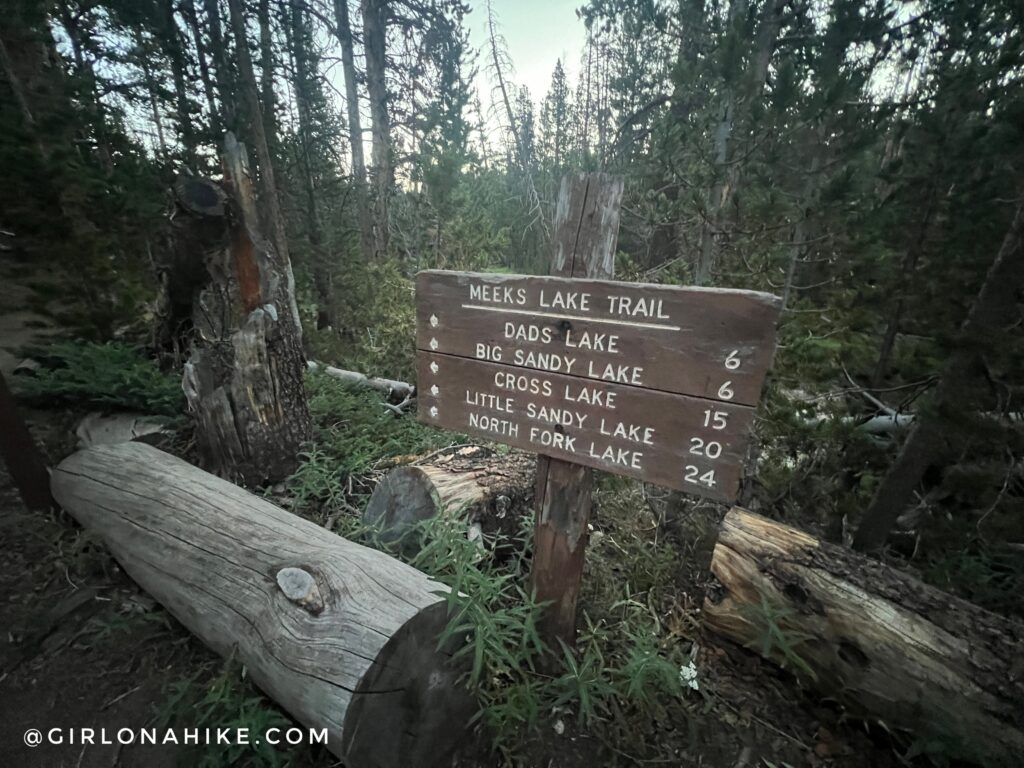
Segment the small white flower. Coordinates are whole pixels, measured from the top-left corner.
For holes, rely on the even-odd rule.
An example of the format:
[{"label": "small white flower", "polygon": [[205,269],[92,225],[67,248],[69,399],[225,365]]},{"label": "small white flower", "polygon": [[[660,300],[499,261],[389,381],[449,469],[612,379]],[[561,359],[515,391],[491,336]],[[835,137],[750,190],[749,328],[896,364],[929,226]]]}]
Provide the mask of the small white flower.
[{"label": "small white flower", "polygon": [[691,659],[685,666],[680,667],[680,681],[683,685],[695,690],[699,690],[698,678],[698,670]]}]

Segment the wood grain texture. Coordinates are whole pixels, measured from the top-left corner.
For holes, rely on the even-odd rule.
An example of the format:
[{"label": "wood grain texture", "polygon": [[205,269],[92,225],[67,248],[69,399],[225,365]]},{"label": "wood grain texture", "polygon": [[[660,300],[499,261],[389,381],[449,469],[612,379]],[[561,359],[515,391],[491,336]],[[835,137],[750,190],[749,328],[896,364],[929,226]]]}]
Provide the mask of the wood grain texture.
[{"label": "wood grain texture", "polygon": [[[607,366],[628,367],[626,383],[645,388],[751,405],[757,404],[775,349],[775,328],[781,301],[772,294],[741,290],[655,285],[607,281],[426,270],[417,275],[417,349],[597,379],[606,374]],[[484,358],[480,345],[489,350]]]},{"label": "wood grain texture", "polygon": [[[549,603],[538,629],[552,646],[558,641],[575,645],[577,603],[584,567],[592,500],[593,474],[589,468],[540,453],[537,460],[534,548],[530,579],[535,599]],[[579,173],[563,177],[555,215],[551,274],[559,277],[608,279],[613,278],[623,179],[595,173]]]},{"label": "wood grain texture", "polygon": [[[420,393],[419,421],[587,466],[724,501],[733,501],[741,478],[748,434],[754,418],[754,408],[619,385],[591,382],[556,374],[523,371],[510,366],[469,360],[445,355],[421,353],[418,360],[418,380],[434,382]],[[593,397],[600,402],[579,402],[581,396]],[[692,453],[699,444],[701,453]]]},{"label": "wood grain texture", "polygon": [[532,456],[518,453],[499,455],[479,456],[480,449],[471,447],[459,452],[440,456],[425,463],[398,467],[392,470],[374,489],[363,516],[364,522],[380,531],[385,541],[399,540],[419,523],[442,514],[456,515],[464,519],[468,530],[474,526],[484,535],[513,535],[518,532],[520,521],[532,504],[534,476],[536,463]]},{"label": "wood grain texture", "polygon": [[202,280],[189,284],[190,321],[181,325],[187,330],[180,342],[189,345],[189,358],[184,367],[183,387],[196,427],[196,440],[203,466],[218,475],[252,486],[285,478],[295,469],[302,444],[309,438],[311,426],[303,380],[304,358],[288,257],[269,236],[262,234],[245,148],[227,134],[223,162],[232,216],[198,216],[179,204],[171,225],[176,249],[190,254],[175,260],[181,265],[195,260],[195,252],[202,253]]},{"label": "wood grain texture", "polygon": [[[447,654],[437,650],[437,634],[447,621],[446,587],[381,552],[354,544],[146,444],[127,443],[89,449],[70,456],[53,473],[52,489],[58,502],[89,530],[99,534],[128,574],[206,644],[224,656],[234,654],[246,667],[254,682],[305,726],[328,729],[330,750],[352,766],[434,765],[453,749],[474,709]],[[308,573],[310,580],[296,578],[294,568]],[[308,580],[316,590],[300,588]]]},{"label": "wood grain texture", "polygon": [[[940,739],[951,750],[963,750],[963,756],[997,765],[1017,765],[1024,746],[1024,626],[921,583],[908,574],[736,507],[725,517],[710,566],[721,587],[708,595],[704,607],[705,628],[760,651],[764,646],[763,602],[784,613],[780,627],[794,639],[793,650],[815,675],[793,671],[830,696],[835,696],[861,715],[880,719],[891,728],[907,728],[932,741]],[[787,662],[775,643],[768,657]]]}]

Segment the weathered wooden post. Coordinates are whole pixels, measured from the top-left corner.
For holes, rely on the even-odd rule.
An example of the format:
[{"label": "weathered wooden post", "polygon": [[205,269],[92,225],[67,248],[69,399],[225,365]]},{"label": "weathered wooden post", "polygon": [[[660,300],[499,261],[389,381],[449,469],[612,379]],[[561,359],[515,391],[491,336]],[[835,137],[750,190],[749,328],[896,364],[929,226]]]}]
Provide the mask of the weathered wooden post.
[{"label": "weathered wooden post", "polygon": [[[537,461],[535,500],[536,514],[531,582],[537,600],[550,603],[540,629],[547,639],[559,638],[572,645],[575,640],[576,607],[584,564],[592,502],[593,472],[589,467],[539,454]],[[563,176],[555,215],[551,275],[570,278],[612,279],[623,189],[623,179],[597,173]]]},{"label": "weathered wooden post", "polygon": [[417,343],[419,417],[422,421],[539,453],[535,496],[537,513],[532,584],[539,600],[551,602],[543,628],[549,640],[574,641],[577,600],[585,554],[592,482],[590,469],[596,468],[731,503],[738,491],[749,427],[774,350],[774,329],[780,302],[770,294],[749,291],[611,282],[623,183],[602,174],[581,174],[564,179],[556,216],[553,277],[426,271],[417,276]]}]

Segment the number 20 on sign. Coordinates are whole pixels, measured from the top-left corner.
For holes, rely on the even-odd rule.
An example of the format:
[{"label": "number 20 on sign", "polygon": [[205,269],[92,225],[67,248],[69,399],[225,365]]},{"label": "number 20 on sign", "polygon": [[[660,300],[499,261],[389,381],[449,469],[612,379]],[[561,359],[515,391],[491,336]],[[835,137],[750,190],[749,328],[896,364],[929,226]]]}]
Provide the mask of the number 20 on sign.
[{"label": "number 20 on sign", "polygon": [[729,502],[738,490],[746,442],[763,381],[772,359],[779,299],[767,293],[544,277],[428,271],[417,276],[417,347],[420,418],[425,422],[581,464]]}]

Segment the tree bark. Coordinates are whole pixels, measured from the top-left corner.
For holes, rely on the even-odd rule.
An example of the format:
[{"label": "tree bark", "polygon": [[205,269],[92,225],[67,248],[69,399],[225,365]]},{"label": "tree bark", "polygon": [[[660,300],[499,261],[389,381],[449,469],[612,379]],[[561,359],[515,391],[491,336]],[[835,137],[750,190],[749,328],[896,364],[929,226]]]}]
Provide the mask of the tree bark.
[{"label": "tree bark", "polygon": [[186,62],[178,26],[176,20],[173,0],[161,0],[160,6],[163,26],[163,47],[170,61],[175,93],[175,104],[185,163],[190,167],[195,167],[195,153],[196,143],[189,105],[187,90]]},{"label": "tree bark", "polygon": [[705,627],[792,669],[799,678],[841,701],[862,716],[881,719],[888,727],[913,730],[930,740],[942,738],[963,757],[987,760],[994,765],[1015,765],[1024,746],[1024,671],[1020,651],[1024,644],[1024,626],[923,584],[907,574],[736,507],[725,517],[710,567],[720,586],[706,598],[703,611]]},{"label": "tree bark", "polygon": [[235,107],[235,95],[233,91],[233,79],[227,65],[227,52],[221,24],[219,5],[218,0],[202,0],[209,27],[211,45],[210,47],[214,64],[214,72],[219,93],[221,109],[220,114],[223,130],[233,131],[237,129],[237,111]]},{"label": "tree bark", "polygon": [[323,245],[323,239],[318,207],[318,199],[314,177],[311,145],[313,141],[312,108],[309,90],[316,87],[316,79],[312,71],[307,43],[308,32],[302,0],[291,0],[292,47],[294,55],[294,86],[298,117],[298,130],[303,181],[306,197],[305,207],[307,234],[310,247],[310,264],[318,302],[316,326],[318,330],[333,327],[337,324],[338,314],[332,284],[332,275],[326,263],[327,257]]},{"label": "tree bark", "polygon": [[311,425],[303,383],[304,365],[300,338],[289,311],[290,300],[287,280],[271,245],[261,236],[244,149],[228,133],[224,158],[226,181],[231,192],[231,216],[202,204],[218,195],[214,183],[199,179],[181,179],[176,187],[178,212],[173,221],[179,265],[188,265],[201,274],[174,281],[189,286],[193,296],[190,360],[185,364],[183,386],[196,422],[198,447],[205,466],[216,474],[252,485],[283,479],[294,470],[301,444],[309,438]]},{"label": "tree bark", "polygon": [[215,652],[238,659],[258,686],[306,727],[327,729],[329,750],[348,765],[389,767],[441,764],[461,739],[474,708],[450,656],[453,642],[438,650],[438,636],[447,623],[446,587],[383,553],[350,542],[153,447],[137,442],[87,449],[69,457],[55,470],[52,485],[56,498],[87,530],[100,536],[128,575]]},{"label": "tree bark", "polygon": [[242,11],[242,0],[229,0],[228,4],[236,48],[236,56],[239,69],[239,86],[246,110],[251,118],[249,122],[259,167],[260,227],[273,247],[272,257],[280,274],[286,279],[288,306],[297,333],[301,339],[301,323],[295,296],[295,283],[289,253],[283,214],[276,184],[272,159],[266,134],[263,129],[263,119],[257,91],[256,80],[246,38],[245,20]]},{"label": "tree bark", "polygon": [[374,239],[374,259],[380,260],[386,257],[389,237],[389,201],[394,180],[387,85],[386,80],[386,32],[388,9],[388,0],[362,0],[362,7],[367,89],[369,97],[372,128],[374,199],[373,233]]},{"label": "tree bark", "polygon": [[515,535],[522,519],[532,507],[536,462],[533,456],[521,453],[481,456],[481,448],[470,446],[419,464],[395,468],[377,485],[364,512],[363,521],[380,532],[384,541],[399,541],[420,523],[443,514],[457,515],[465,519],[470,535]]},{"label": "tree bark", "polygon": [[257,13],[259,29],[259,50],[261,77],[260,84],[260,95],[262,115],[263,130],[272,153],[277,150],[276,142],[277,134],[276,97],[274,86],[274,61],[272,32],[270,14],[270,0],[260,0]]},{"label": "tree bark", "polygon": [[361,122],[358,97],[357,75],[354,63],[352,31],[349,16],[348,0],[334,0],[336,23],[336,34],[341,48],[343,72],[346,91],[346,110],[348,121],[350,146],[352,165],[352,182],[355,195],[362,247],[367,263],[373,260],[374,248],[372,214],[369,206]]},{"label": "tree bark", "polygon": [[188,24],[196,51],[196,55],[208,111],[210,115],[210,125],[213,135],[219,139],[221,131],[221,121],[216,101],[214,85],[208,64],[206,46],[203,37],[194,0],[182,0],[182,12]]},{"label": "tree bark", "polygon": [[[592,470],[580,465],[540,455],[537,459],[535,500],[536,516],[531,585],[539,602],[551,601],[541,627],[547,638],[558,638],[571,645],[575,642],[576,607],[589,535],[587,527],[591,510]],[[551,275],[595,279],[612,279],[624,180],[601,174],[574,174],[563,177],[556,210]]]},{"label": "tree bark", "polygon": [[939,421],[946,415],[964,411],[965,402],[970,402],[972,384],[977,385],[978,377],[976,373],[982,352],[996,339],[1004,339],[1006,328],[1018,320],[1017,296],[1024,282],[1024,208],[1018,208],[1009,230],[960,331],[957,347],[949,357],[933,396],[934,408],[916,419],[895,461],[880,484],[854,538],[854,547],[861,550],[874,550],[883,546],[895,521],[912,499],[914,491],[930,464],[942,460],[948,449],[947,442],[952,436],[946,435]]},{"label": "tree bark", "polygon": [[915,271],[920,257],[923,252],[928,230],[936,203],[934,183],[928,187],[926,207],[918,226],[915,238],[908,248],[904,256],[894,295],[890,299],[890,309],[886,323],[886,327],[871,381],[872,388],[877,388],[881,386],[888,371],[892,353],[903,315],[907,292],[912,284]]}]

